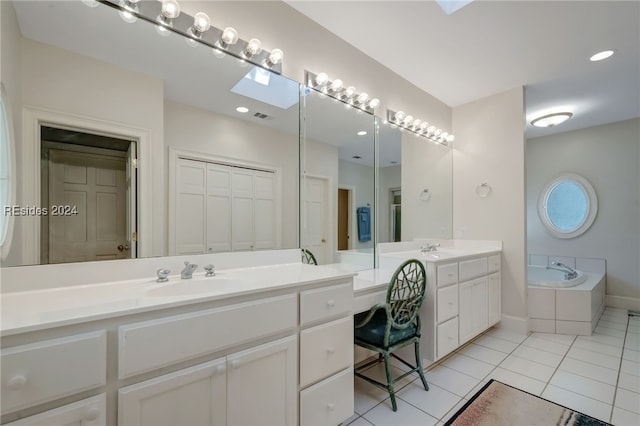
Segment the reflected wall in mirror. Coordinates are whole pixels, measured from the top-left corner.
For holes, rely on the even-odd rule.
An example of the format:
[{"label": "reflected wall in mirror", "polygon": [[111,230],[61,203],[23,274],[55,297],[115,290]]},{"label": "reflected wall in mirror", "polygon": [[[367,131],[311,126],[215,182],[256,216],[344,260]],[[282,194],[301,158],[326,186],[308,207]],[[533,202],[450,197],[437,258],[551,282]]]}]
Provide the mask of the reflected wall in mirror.
[{"label": "reflected wall in mirror", "polygon": [[[14,95],[13,112],[18,149],[15,156],[23,171],[14,202],[22,207],[34,206],[48,209],[48,215],[15,216],[12,245],[3,266],[49,263],[52,249],[60,255],[54,261],[74,261],[242,250],[298,248],[299,104],[298,83],[227,56],[217,58],[208,46],[189,46],[181,35],[159,36],[153,25],[140,19],[132,25],[124,22],[115,9],[101,4],[92,9],[81,2],[39,1],[2,2],[2,80],[8,91]],[[64,207],[55,225],[48,196],[57,192],[56,204]],[[61,242],[69,248],[52,248],[52,241]],[[76,258],[71,251],[92,255]],[[109,250],[98,249],[99,244],[109,246]]]},{"label": "reflected wall in mirror", "polygon": [[383,120],[377,117],[378,141],[378,207],[378,224],[377,243],[397,242],[402,240],[402,197],[403,193],[402,182],[402,134],[398,128],[385,124]]},{"label": "reflected wall in mirror", "polygon": [[375,148],[375,120],[373,116],[311,89],[304,88],[302,95],[304,102],[301,118],[302,125],[301,224],[301,246],[311,251],[320,264],[338,264],[350,270],[361,270],[374,268],[374,243],[375,239],[374,214],[375,198],[374,179],[376,167]]}]

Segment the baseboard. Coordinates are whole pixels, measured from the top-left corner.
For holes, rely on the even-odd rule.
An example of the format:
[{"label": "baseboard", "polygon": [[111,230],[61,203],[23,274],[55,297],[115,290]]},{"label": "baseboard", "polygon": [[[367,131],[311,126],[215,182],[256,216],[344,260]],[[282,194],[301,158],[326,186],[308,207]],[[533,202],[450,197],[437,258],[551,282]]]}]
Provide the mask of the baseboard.
[{"label": "baseboard", "polygon": [[522,334],[527,334],[529,330],[528,323],[528,318],[508,315],[502,314],[500,323],[497,324],[496,327],[513,331]]},{"label": "baseboard", "polygon": [[640,312],[640,298],[629,297],[609,295],[606,295],[605,305],[608,307],[630,310],[631,311]]}]

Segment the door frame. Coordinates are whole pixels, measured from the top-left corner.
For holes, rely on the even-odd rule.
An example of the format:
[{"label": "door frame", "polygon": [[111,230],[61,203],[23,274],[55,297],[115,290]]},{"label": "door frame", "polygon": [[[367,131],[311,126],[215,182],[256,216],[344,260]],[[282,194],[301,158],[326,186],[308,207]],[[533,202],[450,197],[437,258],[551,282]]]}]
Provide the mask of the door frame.
[{"label": "door frame", "polygon": [[[41,207],[41,126],[64,128],[83,132],[103,135],[136,142],[138,154],[137,165],[138,177],[137,200],[137,251],[138,257],[150,257],[152,253],[152,201],[153,189],[151,173],[151,130],[131,126],[126,124],[108,121],[87,116],[67,113],[26,105],[23,109],[23,143],[22,176],[24,205],[29,206]],[[35,215],[21,217],[23,240],[23,264],[40,264],[41,218]]]},{"label": "door frame", "polygon": [[176,255],[176,212],[175,205],[176,201],[177,179],[177,171],[178,159],[185,159],[226,165],[230,166],[264,171],[274,173],[276,190],[276,249],[282,248],[282,201],[283,191],[282,168],[271,165],[246,161],[234,158],[213,155],[169,146],[168,195],[168,256]]}]

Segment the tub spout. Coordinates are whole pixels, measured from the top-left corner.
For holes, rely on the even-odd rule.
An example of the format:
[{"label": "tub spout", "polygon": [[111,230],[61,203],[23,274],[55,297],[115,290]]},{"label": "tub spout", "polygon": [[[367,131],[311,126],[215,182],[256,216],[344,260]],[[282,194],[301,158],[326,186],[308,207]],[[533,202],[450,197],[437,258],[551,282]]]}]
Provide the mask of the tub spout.
[{"label": "tub spout", "polygon": [[569,266],[563,263],[555,261],[553,261],[552,264],[554,266],[547,266],[546,269],[552,269],[560,271],[565,273],[565,280],[568,280],[576,278],[578,274],[576,270]]}]

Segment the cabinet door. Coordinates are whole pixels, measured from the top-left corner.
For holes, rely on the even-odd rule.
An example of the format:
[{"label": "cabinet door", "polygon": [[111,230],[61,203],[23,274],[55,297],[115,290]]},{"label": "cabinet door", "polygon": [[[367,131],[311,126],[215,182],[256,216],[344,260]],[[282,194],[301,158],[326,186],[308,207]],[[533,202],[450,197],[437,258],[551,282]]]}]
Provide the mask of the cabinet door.
[{"label": "cabinet door", "polygon": [[460,289],[459,314],[459,343],[462,344],[474,337],[482,331],[488,328],[488,282],[486,276],[478,279],[466,282],[459,285]]},{"label": "cabinet door", "polygon": [[297,342],[296,336],[292,336],[252,348],[248,350],[227,356],[228,373],[227,388],[227,425],[295,425],[297,417]]},{"label": "cabinet door", "polygon": [[473,311],[474,307],[473,290],[475,283],[473,280],[459,284],[459,344],[462,344],[468,340],[473,336]]},{"label": "cabinet door", "polygon": [[489,326],[494,325],[500,321],[501,317],[501,295],[500,276],[500,272],[492,274],[488,277],[488,316]]},{"label": "cabinet door", "polygon": [[473,313],[473,337],[488,328],[488,280],[486,276],[475,280],[473,291],[474,308]]},{"label": "cabinet door", "polygon": [[217,360],[205,363],[120,389],[118,393],[118,424],[122,426],[143,426],[178,425],[185,426],[222,425],[226,423],[226,360],[222,358]]},{"label": "cabinet door", "polygon": [[67,426],[101,426],[106,424],[106,398],[105,393],[97,396],[89,398],[57,408],[13,422],[4,424],[7,426],[48,426],[52,425]]}]

